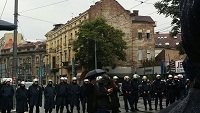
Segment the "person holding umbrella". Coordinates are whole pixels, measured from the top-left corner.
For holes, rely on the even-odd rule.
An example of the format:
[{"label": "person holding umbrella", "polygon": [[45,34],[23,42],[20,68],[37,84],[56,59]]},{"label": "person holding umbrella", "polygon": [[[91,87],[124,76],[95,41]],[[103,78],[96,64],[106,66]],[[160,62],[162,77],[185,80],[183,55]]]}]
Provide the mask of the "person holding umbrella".
[{"label": "person holding umbrella", "polygon": [[10,85],[10,81],[11,80],[7,79],[6,82],[5,86],[4,84],[1,91],[2,93],[2,113],[7,113],[5,112],[10,113],[11,111],[12,108],[13,110],[13,102],[14,90],[12,86]]},{"label": "person holding umbrella", "polygon": [[56,94],[55,87],[54,88],[53,83],[51,79],[49,80],[48,81],[48,85],[45,87],[44,92],[45,101],[44,105],[45,113],[51,113],[53,108],[55,108],[55,103],[54,98]]},{"label": "person holding umbrella", "polygon": [[39,107],[43,106],[42,105],[42,89],[38,84],[38,80],[36,77],[33,81],[33,83],[28,89],[28,93],[29,97],[28,95],[29,99],[28,97],[29,102],[29,106],[30,110],[29,108],[29,113],[33,113],[33,109],[35,105],[36,109],[36,113],[37,113],[41,112],[39,111]]}]

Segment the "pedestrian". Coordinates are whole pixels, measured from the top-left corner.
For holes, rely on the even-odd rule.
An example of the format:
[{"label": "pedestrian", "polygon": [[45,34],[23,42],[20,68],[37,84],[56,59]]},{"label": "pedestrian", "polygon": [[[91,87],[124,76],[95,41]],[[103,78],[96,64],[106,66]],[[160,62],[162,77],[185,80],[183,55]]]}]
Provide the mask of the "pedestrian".
[{"label": "pedestrian", "polygon": [[88,79],[84,79],[84,82],[82,86],[81,87],[80,100],[81,98],[82,109],[83,113],[85,113],[86,109],[87,99],[87,87],[89,83],[89,80]]},{"label": "pedestrian", "polygon": [[186,82],[183,78],[183,75],[181,74],[179,74],[177,75],[180,82],[180,99],[184,99],[185,98],[186,90]]},{"label": "pedestrian", "polygon": [[143,98],[145,109],[146,111],[147,109],[147,102],[148,100],[149,108],[150,111],[153,110],[151,104],[151,93],[150,95],[151,91],[151,84],[147,81],[147,77],[145,76],[144,75],[142,79],[143,79],[141,86],[141,90],[143,94]]},{"label": "pedestrian", "polygon": [[45,87],[44,92],[44,99],[45,97],[44,105],[45,113],[51,113],[52,111],[53,108],[54,110],[55,106],[55,100],[54,99],[56,94],[55,87],[54,88],[53,83],[51,79],[48,80],[48,85]]},{"label": "pedestrian", "polygon": [[110,96],[111,99],[111,103],[112,113],[119,113],[120,112],[119,107],[120,109],[119,97],[118,96],[120,95],[118,95],[120,92],[120,87],[118,83],[118,79],[120,79],[116,76],[114,76],[112,82],[111,80],[111,85],[113,89],[113,91]]},{"label": "pedestrian", "polygon": [[139,83],[140,85],[138,78],[139,77],[136,73],[135,75],[134,73],[133,78],[131,82],[132,92],[133,102],[133,106],[134,106],[136,111],[139,111],[137,104],[138,104],[139,96]]},{"label": "pedestrian", "polygon": [[112,88],[110,77],[107,75],[102,75],[102,79],[98,81],[100,82],[99,83],[97,87],[96,85],[97,89],[96,87],[97,95],[98,109],[97,113],[110,113],[109,109],[110,111],[111,109],[111,94],[113,91],[113,86]]},{"label": "pedestrian", "polygon": [[2,95],[2,113],[10,113],[11,111],[12,108],[13,110],[13,102],[14,90],[12,86],[10,84],[11,81],[8,79],[7,78],[5,85],[2,86],[2,91],[1,89]]},{"label": "pedestrian", "polygon": [[126,112],[128,112],[129,109],[128,104],[128,102],[132,112],[133,110],[134,112],[134,108],[132,102],[132,92],[131,94],[132,90],[131,84],[130,80],[130,77],[129,76],[125,76],[124,78],[124,82],[122,84],[122,88],[124,103]]},{"label": "pedestrian", "polygon": [[174,91],[175,89],[175,84],[173,80],[173,76],[172,75],[168,75],[168,80],[166,82],[166,86],[165,84],[166,90],[166,107],[170,104],[174,103],[175,101]]},{"label": "pedestrian", "polygon": [[77,79],[78,78],[74,77],[72,78],[72,82],[69,87],[69,91],[70,97],[69,101],[70,103],[71,113],[73,113],[74,106],[78,107],[77,108],[77,112],[80,113],[80,87],[77,83]]},{"label": "pedestrian", "polygon": [[17,88],[16,93],[15,97],[16,95],[16,111],[17,113],[21,113],[28,112],[28,91],[25,87],[25,82],[23,81],[19,84],[19,88]]},{"label": "pedestrian", "polygon": [[[66,100],[68,96],[69,92],[69,88],[64,82],[65,78],[63,77],[61,77],[60,80],[60,85],[59,83],[56,87],[56,113],[58,113],[60,109],[60,113],[63,113],[64,106],[66,105],[66,101],[68,100]],[[68,113],[70,112],[68,111],[67,111]]]},{"label": "pedestrian", "polygon": [[2,103],[3,105],[2,100],[2,88],[4,84],[2,83],[0,83],[0,112],[2,109]]},{"label": "pedestrian", "polygon": [[155,110],[157,110],[158,102],[158,98],[159,100],[159,102],[160,110],[164,109],[163,108],[162,103],[164,92],[164,85],[162,81],[161,80],[161,76],[160,75],[156,75],[156,79],[153,83],[153,90],[155,93]]},{"label": "pedestrian", "polygon": [[89,77],[89,83],[86,87],[86,90],[87,100],[88,98],[87,103],[87,112],[90,113],[96,113],[97,109],[97,97],[96,88],[96,84],[97,82],[95,77],[91,77],[90,79]]},{"label": "pedestrian", "polygon": [[[65,104],[67,111],[67,113],[70,113],[69,106],[69,98],[70,100],[69,91],[68,94],[66,96],[66,100]],[[69,86],[67,77],[64,77],[64,83],[67,87],[69,90]]]},{"label": "pedestrian", "polygon": [[174,76],[174,84],[175,88],[174,86],[174,92],[175,100],[179,100],[180,98],[180,86],[181,84],[178,78],[178,76]]},{"label": "pedestrian", "polygon": [[36,113],[39,113],[40,112],[39,107],[43,106],[42,105],[42,89],[39,85],[38,83],[38,79],[36,77],[33,81],[33,84],[28,88],[28,92],[29,98],[28,97],[29,103],[29,113],[33,113],[33,111],[34,105],[36,108]]}]

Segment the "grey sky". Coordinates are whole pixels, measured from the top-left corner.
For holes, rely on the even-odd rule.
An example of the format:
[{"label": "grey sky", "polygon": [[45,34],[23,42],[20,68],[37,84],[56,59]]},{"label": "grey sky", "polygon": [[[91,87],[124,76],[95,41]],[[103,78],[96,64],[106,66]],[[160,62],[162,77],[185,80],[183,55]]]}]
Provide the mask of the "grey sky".
[{"label": "grey sky", "polygon": [[[18,32],[23,34],[25,39],[28,40],[37,41],[34,39],[45,39],[45,33],[46,33],[53,28],[53,23],[65,23],[73,17],[78,16],[80,12],[81,13],[88,9],[89,9],[90,5],[91,5],[95,4],[93,3],[100,0],[18,0],[19,2],[19,14],[22,16],[19,16],[19,25]],[[148,15],[152,17],[157,23],[157,28],[156,26],[155,31],[165,32],[169,32],[170,28],[169,29],[171,19],[166,17],[162,15],[158,15],[152,3],[154,3],[160,0],[147,0],[147,2],[136,7],[135,6],[139,4],[141,0],[117,0],[125,9],[130,10],[139,10],[139,15],[147,16]],[[14,1],[16,0],[7,0],[7,5],[6,6],[3,14],[1,18],[3,20],[10,21],[8,22],[13,22],[14,20],[14,15],[13,17],[14,9]],[[20,11],[24,11],[42,6],[54,3],[56,3],[57,2],[62,2],[57,4],[56,4],[46,7],[38,9],[25,12]],[[3,8],[6,1],[6,0],[0,0],[0,13],[2,13]],[[41,21],[29,18],[26,17],[26,16],[42,20],[49,21],[47,22]],[[3,37],[4,31],[0,31],[0,37]],[[60,1],[65,1],[63,2]]]}]

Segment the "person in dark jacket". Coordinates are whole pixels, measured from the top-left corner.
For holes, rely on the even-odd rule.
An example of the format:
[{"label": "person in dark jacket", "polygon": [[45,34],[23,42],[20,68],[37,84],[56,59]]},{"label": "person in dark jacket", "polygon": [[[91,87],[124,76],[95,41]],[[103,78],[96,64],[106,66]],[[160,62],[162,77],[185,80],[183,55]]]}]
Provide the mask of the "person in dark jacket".
[{"label": "person in dark jacket", "polygon": [[[69,106],[69,97],[70,99],[69,95],[69,91],[66,97],[66,101],[65,104],[67,112],[68,113],[70,113]],[[69,90],[69,86],[67,77],[64,77],[64,83],[67,87]]]},{"label": "person in dark jacket", "polygon": [[146,111],[147,109],[147,100],[149,105],[149,110],[153,110],[151,104],[151,94],[150,96],[151,88],[151,84],[147,81],[147,77],[145,76],[144,75],[142,79],[143,79],[141,86],[141,90],[143,94],[143,98],[145,109]]},{"label": "person in dark jacket", "polygon": [[3,105],[2,100],[2,88],[4,84],[2,83],[0,83],[0,112],[2,109],[2,103]]},{"label": "person in dark jacket", "polygon": [[120,87],[118,83],[118,79],[120,79],[116,76],[114,76],[112,82],[111,80],[111,85],[113,89],[113,91],[110,96],[111,100],[112,113],[117,113],[121,112],[119,109],[120,105],[119,100],[119,96],[118,98],[120,91]]},{"label": "person in dark jacket", "polygon": [[97,109],[97,103],[96,88],[96,84],[97,82],[95,77],[90,77],[92,78],[89,78],[90,83],[86,86],[86,90],[87,100],[87,112],[90,113],[96,113]]},{"label": "person in dark jacket", "polygon": [[89,83],[89,80],[88,79],[84,79],[84,83],[81,87],[80,100],[81,98],[82,109],[83,113],[85,113],[86,109],[87,99],[87,87]]},{"label": "person in dark jacket", "polygon": [[129,108],[128,107],[128,101],[131,108],[131,111],[134,111],[134,107],[132,101],[132,89],[131,85],[130,78],[129,76],[125,76],[124,79],[125,82],[122,83],[122,88],[124,103],[126,112],[128,112]]},{"label": "person in dark jacket", "polygon": [[[64,107],[66,104],[67,99],[66,101],[67,98],[68,100],[69,88],[64,82],[65,78],[64,80],[64,77],[61,77],[60,80],[60,85],[59,83],[56,87],[56,113],[58,113],[60,109],[60,113],[64,113],[63,112]],[[67,110],[68,113],[71,111]]]},{"label": "person in dark jacket", "polygon": [[99,81],[98,85],[96,86],[97,88],[96,87],[97,95],[98,109],[97,113],[110,113],[109,110],[111,110],[111,96],[110,98],[112,91],[113,93],[113,86],[112,88],[110,77],[107,75],[102,75],[102,79],[100,80]]},{"label": "person in dark jacket", "polygon": [[15,97],[16,95],[16,112],[19,113],[23,113],[28,111],[28,91],[25,87],[25,83],[23,80],[20,84],[20,86],[21,87],[17,88],[16,93]]},{"label": "person in dark jacket", "polygon": [[71,109],[71,113],[73,113],[74,106],[78,107],[77,108],[78,113],[80,113],[80,87],[77,83],[77,78],[75,77],[72,78],[72,83],[69,87],[69,91],[70,99],[69,100]]},{"label": "person in dark jacket", "polygon": [[160,109],[162,110],[163,109],[162,104],[163,97],[164,93],[164,85],[162,81],[161,80],[161,76],[160,75],[156,75],[156,79],[153,83],[153,90],[155,93],[155,110],[157,110],[158,102],[158,98],[160,102]]},{"label": "person in dark jacket", "polygon": [[174,76],[174,82],[173,80],[174,84],[175,88],[174,86],[174,92],[175,100],[179,100],[180,98],[180,86],[181,84],[178,78],[178,76]]},{"label": "person in dark jacket", "polygon": [[45,97],[44,105],[45,113],[50,113],[53,111],[51,110],[55,108],[55,102],[54,98],[56,94],[55,88],[52,83],[52,82],[51,78],[49,81],[48,79],[48,85],[45,87],[44,92],[44,99]]},{"label": "person in dark jacket", "polygon": [[36,108],[36,113],[37,113],[41,112],[39,111],[39,107],[43,106],[42,105],[42,89],[38,84],[38,79],[34,79],[33,82],[34,82],[28,89],[28,96],[29,94],[28,98],[29,102],[29,106],[30,110],[29,108],[29,113],[33,113],[33,109],[35,105]]},{"label": "person in dark jacket", "polygon": [[135,74],[134,73],[133,78],[131,82],[132,92],[133,102],[133,106],[134,106],[136,111],[140,111],[139,110],[137,106],[137,105],[139,98],[139,84],[140,84],[138,79],[139,75]]},{"label": "person in dark jacket", "polygon": [[172,75],[168,75],[168,79],[169,78],[166,82],[166,86],[165,84],[166,90],[166,107],[170,104],[174,103],[175,102],[175,98],[174,94],[175,84],[173,80],[173,76]]},{"label": "person in dark jacket", "polygon": [[186,88],[186,81],[183,79],[183,75],[181,74],[179,74],[177,75],[180,82],[180,99],[181,99],[185,98]]},{"label": "person in dark jacket", "polygon": [[10,84],[10,79],[9,81],[7,78],[6,83],[7,84],[3,85],[2,89],[1,93],[2,91],[2,113],[7,113],[5,112],[10,113],[11,111],[12,108],[13,110],[13,102],[14,90],[12,86]]}]

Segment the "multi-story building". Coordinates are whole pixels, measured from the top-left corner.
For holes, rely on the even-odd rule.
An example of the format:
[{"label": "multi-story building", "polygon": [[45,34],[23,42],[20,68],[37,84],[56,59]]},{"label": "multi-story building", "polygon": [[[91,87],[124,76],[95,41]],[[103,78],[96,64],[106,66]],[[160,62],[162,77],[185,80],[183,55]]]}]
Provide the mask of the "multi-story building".
[{"label": "multi-story building", "polygon": [[[7,43],[12,41],[13,43],[13,39],[14,35],[13,33],[5,33],[4,35],[0,40],[0,50],[4,48],[5,46],[9,46],[5,44],[7,44]],[[19,44],[23,42],[23,37],[21,33],[18,33],[17,36],[17,44]]]},{"label": "multi-story building", "polygon": [[[46,64],[50,64],[56,78],[56,79],[62,76],[68,76],[70,79],[72,75],[72,58],[75,58],[72,49],[72,42],[78,37],[75,35],[78,31],[78,26],[86,21],[91,21],[97,18],[104,18],[108,24],[118,29],[122,30],[126,34],[123,38],[127,43],[126,57],[127,61],[124,62],[120,61],[116,62],[116,68],[114,69],[107,67],[108,72],[109,74],[124,75],[129,75],[133,74],[133,67],[137,67],[142,66],[141,61],[145,59],[154,59],[154,31],[155,23],[151,17],[147,16],[139,16],[137,10],[132,13],[123,8],[116,0],[101,0],[93,5],[86,11],[80,14],[76,17],[71,19],[71,20],[64,24],[58,24],[50,31],[45,35],[47,38],[47,55]],[[82,68],[77,66],[76,65],[77,73],[81,73],[83,72]],[[67,64],[69,65],[64,65]]]},{"label": "multi-story building", "polygon": [[[36,77],[39,78],[43,77],[46,75],[47,71],[46,72],[47,68],[44,64],[44,60],[46,53],[46,42],[26,42],[24,43],[18,44],[17,52],[18,56],[18,63],[17,72],[18,80],[26,79],[27,80],[31,80]],[[0,67],[1,77],[12,77],[12,70],[13,48],[11,47],[3,48],[1,51],[0,58],[0,62],[1,66]]]}]

